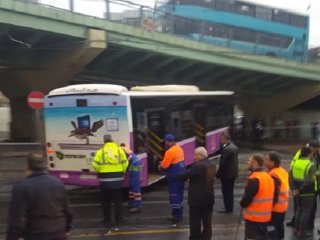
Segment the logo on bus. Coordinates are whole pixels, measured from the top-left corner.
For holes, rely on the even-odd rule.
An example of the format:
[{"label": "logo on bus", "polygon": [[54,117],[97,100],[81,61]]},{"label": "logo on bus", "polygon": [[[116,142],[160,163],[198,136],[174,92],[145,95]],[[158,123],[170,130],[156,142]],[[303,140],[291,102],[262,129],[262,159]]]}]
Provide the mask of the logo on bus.
[{"label": "logo on bus", "polygon": [[73,88],[69,88],[71,89],[66,90],[66,93],[97,93],[98,91],[98,89],[83,88],[79,89]]}]

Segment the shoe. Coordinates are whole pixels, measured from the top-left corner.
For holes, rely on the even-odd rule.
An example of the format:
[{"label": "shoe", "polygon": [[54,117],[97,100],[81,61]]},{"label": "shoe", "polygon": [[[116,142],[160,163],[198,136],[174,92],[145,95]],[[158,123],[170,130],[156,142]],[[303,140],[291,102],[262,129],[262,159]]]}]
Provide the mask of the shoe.
[{"label": "shoe", "polygon": [[220,210],[219,213],[224,214],[230,214],[234,212],[232,211],[224,210]]},{"label": "shoe", "polygon": [[110,219],[104,218],[101,220],[101,222],[106,223],[110,223],[112,221]]},{"label": "shoe", "polygon": [[287,222],[286,225],[286,226],[291,227],[295,227],[295,222],[293,221],[289,221],[291,222]]},{"label": "shoe", "polygon": [[305,229],[302,229],[298,230],[298,231],[296,235],[297,237],[302,238],[306,238],[312,236],[312,233],[310,232]]},{"label": "shoe", "polygon": [[182,220],[182,218],[172,217],[168,217],[167,220],[174,222],[181,222]]},{"label": "shoe", "polygon": [[307,229],[309,231],[313,231],[314,230],[314,226],[308,226]]},{"label": "shoe", "polygon": [[129,209],[133,208],[133,206],[129,204],[126,204],[125,207]]},{"label": "shoe", "polygon": [[112,227],[112,222],[111,221],[109,222],[105,222],[105,224],[104,224],[106,228],[112,228],[113,226]]},{"label": "shoe", "polygon": [[138,207],[131,207],[129,210],[130,213],[136,213],[140,212],[140,208]]},{"label": "shoe", "polygon": [[116,220],[116,226],[120,226],[124,224],[124,223],[123,219],[119,219],[121,220]]}]

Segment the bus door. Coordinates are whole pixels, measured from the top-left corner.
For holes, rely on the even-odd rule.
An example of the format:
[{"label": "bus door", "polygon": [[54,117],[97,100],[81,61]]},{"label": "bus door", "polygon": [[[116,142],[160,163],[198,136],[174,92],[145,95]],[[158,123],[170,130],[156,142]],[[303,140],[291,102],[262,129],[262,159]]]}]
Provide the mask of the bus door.
[{"label": "bus door", "polygon": [[193,111],[194,113],[194,134],[196,137],[197,141],[197,145],[201,146],[205,146],[205,139],[206,127],[206,123],[208,107],[204,104],[195,104],[194,107]]},{"label": "bus door", "polygon": [[153,110],[147,112],[148,131],[147,138],[148,145],[149,165],[149,171],[153,171],[151,172],[157,171],[157,167],[160,161],[162,160],[164,152],[164,146],[162,140],[166,133],[165,113],[164,110]]}]

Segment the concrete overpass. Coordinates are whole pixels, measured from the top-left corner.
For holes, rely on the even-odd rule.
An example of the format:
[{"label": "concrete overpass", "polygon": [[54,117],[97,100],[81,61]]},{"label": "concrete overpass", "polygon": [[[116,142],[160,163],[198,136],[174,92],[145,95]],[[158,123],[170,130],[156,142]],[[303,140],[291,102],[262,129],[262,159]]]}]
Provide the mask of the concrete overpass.
[{"label": "concrete overpass", "polygon": [[197,84],[201,89],[222,90],[231,90],[235,91],[243,109],[248,116],[257,114],[268,117],[280,111],[287,109],[318,95],[320,91],[320,70],[319,65],[308,65],[267,57],[250,55],[238,51],[217,47],[156,32],[151,32],[101,19],[70,12],[37,4],[27,3],[15,0],[0,1],[0,90],[10,99],[12,114],[11,134],[13,140],[34,140],[35,113],[27,106],[26,95],[33,90],[39,90],[46,93],[51,89],[73,83],[86,83],[91,82],[123,84],[127,86],[147,84]]}]

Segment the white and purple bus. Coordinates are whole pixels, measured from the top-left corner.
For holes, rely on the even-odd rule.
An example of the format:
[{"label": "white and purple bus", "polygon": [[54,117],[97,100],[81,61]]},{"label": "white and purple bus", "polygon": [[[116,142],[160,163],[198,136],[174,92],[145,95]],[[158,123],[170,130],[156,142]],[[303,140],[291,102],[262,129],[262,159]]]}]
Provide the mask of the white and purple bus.
[{"label": "white and purple bus", "polygon": [[147,186],[164,177],[157,170],[157,165],[163,156],[164,150],[162,139],[166,133],[174,134],[178,142],[185,151],[185,160],[187,165],[192,164],[194,149],[200,145],[205,146],[210,154],[214,154],[219,148],[219,138],[233,120],[233,92],[225,91],[200,91],[196,86],[182,85],[174,85],[135,87],[130,90],[120,85],[100,84],[83,84],[69,86],[53,90],[45,98],[45,115],[46,139],[49,167],[49,172],[59,178],[66,184],[84,186],[98,186],[98,179],[91,166],[95,152],[103,145],[103,135],[107,133],[112,135],[114,141],[118,143],[124,143],[136,152],[142,161],[142,167],[141,182],[142,186]]}]

